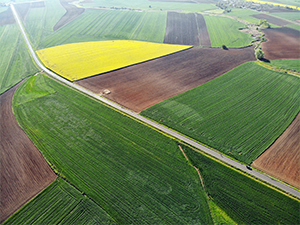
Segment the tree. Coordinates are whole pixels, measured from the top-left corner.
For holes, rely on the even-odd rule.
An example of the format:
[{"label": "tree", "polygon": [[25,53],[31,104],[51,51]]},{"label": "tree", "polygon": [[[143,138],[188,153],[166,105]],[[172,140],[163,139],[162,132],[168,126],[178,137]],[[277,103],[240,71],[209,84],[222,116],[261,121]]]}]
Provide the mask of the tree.
[{"label": "tree", "polygon": [[255,54],[256,58],[260,60],[264,58],[264,52],[259,48],[255,50]]}]

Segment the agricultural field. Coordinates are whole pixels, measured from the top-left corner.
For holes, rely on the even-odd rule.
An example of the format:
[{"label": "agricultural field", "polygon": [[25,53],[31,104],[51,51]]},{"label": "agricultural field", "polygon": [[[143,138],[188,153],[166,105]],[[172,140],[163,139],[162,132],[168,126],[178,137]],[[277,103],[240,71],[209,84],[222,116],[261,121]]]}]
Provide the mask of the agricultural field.
[{"label": "agricultural field", "polygon": [[251,42],[255,39],[252,39],[250,34],[249,34],[244,33],[238,30],[245,27],[245,25],[237,21],[230,18],[221,17],[215,16],[204,16],[206,24],[210,38],[212,47],[220,47],[224,45],[229,48],[237,48],[247,46],[251,44]]},{"label": "agricultural field", "polygon": [[239,9],[233,8],[235,9],[232,9],[230,13],[227,14],[230,16],[232,16],[237,17],[250,23],[258,23],[259,21],[259,19],[253,17],[252,15],[259,14],[261,13],[253,10],[245,9]]},{"label": "agricultural field", "polygon": [[[30,78],[19,87],[14,96],[13,107],[17,120],[26,133],[43,154],[54,170],[82,192],[83,192],[112,217],[117,224],[125,224],[132,223],[139,224],[148,223],[153,224],[158,223],[181,224],[210,224],[212,221],[205,193],[202,188],[197,173],[185,160],[175,141],[146,126],[87,97],[56,82],[45,76],[39,75]],[[43,91],[33,91],[37,89]]]},{"label": "agricultural field", "polygon": [[[64,44],[88,41],[115,40],[121,39],[126,40],[134,40],[147,41],[161,43],[163,42],[165,33],[167,12],[141,12],[129,11],[107,10],[85,10],[85,12],[79,17],[55,32],[43,33],[38,34],[42,29],[36,29],[34,24],[37,22],[37,14],[33,12],[32,14],[28,13],[33,17],[25,21],[27,25],[32,27],[32,35],[37,35],[40,37],[40,41],[35,45],[36,49],[40,49]],[[52,22],[51,30],[54,25]]]},{"label": "agricultural field", "polygon": [[17,86],[15,86],[4,93],[0,95],[0,150],[0,193],[1,191],[0,206],[1,211],[0,218],[0,224],[5,220],[22,206],[56,179],[56,176],[38,150],[19,126],[14,116],[12,109],[12,98]]},{"label": "agricultural field", "polygon": [[122,8],[140,10],[159,10],[164,11],[168,10],[172,11],[193,12],[199,12],[207,10],[216,9],[215,3],[212,3],[212,4],[200,2],[200,4],[191,3],[183,2],[164,2],[154,1],[150,2],[147,0],[138,0],[140,1],[132,0],[125,1],[121,0],[112,0],[108,1],[98,0],[92,0],[94,1],[89,1],[81,2],[80,5],[86,8],[99,8],[97,7],[104,8],[110,8],[112,7],[120,9]]},{"label": "agricultural field", "polygon": [[0,94],[4,92],[13,86],[18,83],[23,79],[37,72],[38,70],[33,62],[25,44],[24,40],[16,24],[0,26],[0,50],[1,54],[0,69]]},{"label": "agricultural field", "polygon": [[141,112],[141,115],[148,117],[182,133],[244,163],[250,163],[254,160],[277,139],[294,119],[300,110],[299,89],[300,79],[296,77],[273,71],[264,68],[253,62],[249,62],[237,67],[229,72],[199,87],[164,101],[149,108]]},{"label": "agricultural field", "polygon": [[300,5],[299,1],[297,0],[271,0],[267,1],[255,0],[245,0],[247,1],[251,1],[256,3],[267,4],[271,4],[275,6],[277,5],[285,7],[287,7],[295,9],[299,9]]},{"label": "agricultural field", "polygon": [[274,24],[278,26],[284,26],[292,23],[285,20],[275,17],[271,16],[272,15],[262,14],[256,14],[251,16],[254,17],[258,19],[266,19],[269,23]]},{"label": "agricultural field", "polygon": [[300,25],[293,24],[289,24],[285,26],[299,31],[300,31]]},{"label": "agricultural field", "polygon": [[2,224],[74,224],[91,224],[89,223],[98,224],[116,224],[114,220],[102,209],[90,199],[85,196],[72,186],[62,179],[58,178],[35,198],[6,221]]},{"label": "agricultural field", "polygon": [[200,45],[210,47],[211,45],[209,36],[204,18],[201,14],[191,13],[185,14],[187,13],[168,12],[166,30],[165,34],[164,43],[173,44],[193,45],[198,46]]},{"label": "agricultural field", "polygon": [[101,93],[107,88],[111,93],[105,97],[136,112],[139,112],[157,103],[201,85],[217,77],[239,65],[246,62],[255,60],[253,47],[238,49],[223,50],[219,48],[204,48],[194,47],[194,48],[143,63],[115,71],[74,82],[77,84],[96,93]]},{"label": "agricultural field", "polygon": [[70,5],[68,0],[60,0],[61,5],[65,8],[66,12],[55,25],[53,28],[54,32],[55,31],[62,27],[70,22],[75,19],[82,14],[85,10],[84,8],[80,8],[75,6],[76,5],[71,4]]},{"label": "agricultural field", "polygon": [[115,70],[163,56],[190,48],[193,46],[174,45],[145,42],[135,41],[118,40],[114,41],[88,42],[77,43],[57,46],[37,51],[37,54],[45,66],[65,78],[72,81],[82,79],[91,76]]},{"label": "agricultural field", "polygon": [[58,0],[45,0],[45,7],[41,8],[30,8],[30,9],[23,24],[26,29],[32,45],[34,49],[38,48],[39,45],[43,42],[46,37],[53,33],[53,29],[55,25],[65,13],[66,12]]},{"label": "agricultural field", "polygon": [[300,20],[300,12],[292,12],[284,13],[286,12],[282,12],[278,13],[271,13],[270,15],[282,18],[288,20],[294,21],[295,20]]},{"label": "agricultural field", "polygon": [[263,50],[265,54],[265,58],[269,60],[290,59],[299,59],[300,57],[300,51],[299,53],[300,45],[299,39],[300,33],[300,31],[286,27],[281,27],[283,28],[265,29],[263,31],[268,41],[261,44]]},{"label": "agricultural field", "polygon": [[[299,200],[293,199],[286,196],[271,188],[267,187],[263,184],[252,179],[229,167],[190,148],[183,146],[186,154],[192,164],[200,170],[204,185],[210,201],[214,202],[222,210],[234,221],[238,224],[299,224],[300,220],[299,215]],[[226,222],[228,225],[230,222]]]},{"label": "agricultural field", "polygon": [[299,163],[300,159],[300,144],[299,140],[300,124],[300,114],[298,114],[294,121],[290,125],[278,139],[260,156],[254,161],[252,165],[256,168],[292,185],[300,190],[300,167]]},{"label": "agricultural field", "polygon": [[285,59],[281,60],[274,60],[270,61],[270,65],[273,66],[274,66],[281,69],[281,68],[284,69],[294,70],[300,72],[300,59],[290,59],[284,60]]}]

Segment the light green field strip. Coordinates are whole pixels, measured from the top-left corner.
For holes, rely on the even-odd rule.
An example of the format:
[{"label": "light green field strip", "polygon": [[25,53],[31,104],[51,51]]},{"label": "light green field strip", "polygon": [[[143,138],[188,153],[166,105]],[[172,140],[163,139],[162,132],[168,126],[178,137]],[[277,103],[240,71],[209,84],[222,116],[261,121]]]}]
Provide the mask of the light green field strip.
[{"label": "light green field strip", "polygon": [[98,7],[100,6],[108,8],[114,7],[121,8],[123,7],[132,9],[153,10],[161,10],[165,11],[170,10],[178,10],[186,12],[199,12],[207,10],[216,9],[218,8],[213,4],[197,4],[193,3],[167,2],[153,2],[146,0],[137,0],[139,1],[133,0],[124,1],[122,0],[112,0],[108,1],[104,0],[94,0],[93,2],[87,3],[81,3],[86,7]]},{"label": "light green field strip", "polygon": [[210,39],[211,41],[212,47],[220,47],[224,45],[229,48],[234,48],[243,47],[249,45],[254,39],[251,38],[251,35],[239,31],[239,28],[243,28],[246,26],[245,25],[235,20],[228,18],[216,16],[204,16],[208,32],[209,32]]},{"label": "light green field strip", "polygon": [[300,26],[295,24],[287,24],[289,25],[285,25],[285,27],[289,27],[293,29],[300,30]]},{"label": "light green field strip", "polygon": [[275,66],[279,68],[293,70],[300,72],[300,59],[287,59],[285,60],[273,60],[270,62],[271,66]]},{"label": "light green field strip", "polygon": [[[13,109],[17,119],[22,127],[57,172],[84,193],[102,208],[119,224],[211,224],[212,222],[206,197],[199,180],[197,172],[186,161],[175,141],[138,122],[99,103],[42,75],[32,77],[20,86],[15,93],[13,101]],[[32,94],[37,94],[35,99]]]},{"label": "light green field strip", "polygon": [[163,43],[166,26],[167,12],[140,12],[130,11],[108,10],[86,10],[80,17],[70,23],[49,36],[40,44],[39,48],[50,47],[63,44],[80,42],[106,40],[136,40]]},{"label": "light green field strip", "polygon": [[271,13],[270,15],[278,17],[289,20],[293,21],[294,20],[300,20],[300,11],[296,12],[287,12],[275,13]]},{"label": "light green field strip", "polygon": [[77,190],[65,181],[62,179],[57,179],[43,191],[23,207],[16,213],[2,224],[87,224],[91,223],[96,224],[116,224],[99,206],[89,199],[85,197]]},{"label": "light green field strip", "polygon": [[37,72],[39,70],[35,66],[27,49],[24,41],[16,24],[12,24],[10,25],[0,26],[0,50],[1,54],[0,69],[0,94],[4,92],[19,82],[26,77],[31,75]]},{"label": "light green field strip", "polygon": [[249,62],[244,64],[213,80],[207,83],[189,91],[164,101],[141,112],[142,115],[148,117],[182,133],[214,148],[238,160],[246,163],[250,163],[254,160],[277,139],[293,120],[300,110],[300,78],[266,69],[253,62]]},{"label": "light green field strip", "polygon": [[85,42],[63,45],[40,50],[37,53],[44,65],[53,71],[71,81],[76,80],[122,68],[128,66],[156,58],[183,50],[193,47],[191,46],[163,44],[135,41],[119,40],[114,41],[90,42]]}]

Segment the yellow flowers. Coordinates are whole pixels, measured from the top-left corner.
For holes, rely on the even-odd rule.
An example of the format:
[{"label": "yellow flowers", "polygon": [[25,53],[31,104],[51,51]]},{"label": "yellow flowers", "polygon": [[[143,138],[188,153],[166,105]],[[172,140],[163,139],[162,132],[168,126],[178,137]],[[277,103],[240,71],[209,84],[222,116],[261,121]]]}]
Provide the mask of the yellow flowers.
[{"label": "yellow flowers", "polygon": [[264,4],[277,5],[284,7],[289,7],[291,8],[300,10],[300,7],[289,5],[277,3],[265,1],[255,0],[247,0],[245,1],[250,1],[256,3]]},{"label": "yellow flowers", "polygon": [[173,45],[137,41],[119,40],[115,41],[89,42],[69,44],[38,50],[37,53],[44,65],[53,71],[65,78],[72,81],[107,72],[142,62],[169,54],[189,48],[193,46]]}]

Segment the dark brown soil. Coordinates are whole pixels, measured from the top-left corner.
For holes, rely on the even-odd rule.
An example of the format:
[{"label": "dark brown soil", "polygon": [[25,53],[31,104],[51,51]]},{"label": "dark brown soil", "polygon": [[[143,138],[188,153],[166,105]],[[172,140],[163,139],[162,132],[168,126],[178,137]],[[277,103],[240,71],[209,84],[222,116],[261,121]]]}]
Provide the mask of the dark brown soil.
[{"label": "dark brown soil", "polygon": [[267,41],[262,43],[261,45],[263,50],[265,54],[265,58],[270,60],[285,59],[295,59],[300,58],[300,43],[299,39],[300,35],[300,31],[286,27],[281,28],[264,29],[263,31],[267,39]]},{"label": "dark brown soil", "polygon": [[201,46],[211,47],[211,43],[209,34],[207,28],[205,20],[202,14],[196,14],[197,18],[197,23],[199,31],[199,35],[200,41]]},{"label": "dark brown soil", "polygon": [[278,18],[270,15],[262,14],[256,14],[251,16],[254,17],[258,19],[265,19],[270,23],[274,24],[278,26],[283,26],[288,24],[292,24],[291,23],[285,20],[281,19]]},{"label": "dark brown soil", "polygon": [[198,30],[196,20],[195,14],[193,13],[186,13],[168,12],[167,17],[167,23],[164,41],[164,43],[172,44],[193,45],[198,46],[199,44]]},{"label": "dark brown soil", "polygon": [[168,12],[167,17],[167,26],[165,34],[164,43],[173,44],[192,45],[197,46],[201,45],[211,47],[210,38],[207,29],[205,21],[201,14],[191,13],[186,13]]},{"label": "dark brown soil", "polygon": [[300,126],[300,113],[283,134],[274,142],[272,146],[265,151],[262,155],[253,162],[252,166],[260,170],[292,185],[300,189]]},{"label": "dark brown soil", "polygon": [[248,61],[255,60],[253,47],[241,49],[232,49],[228,50],[194,47],[194,48],[143,63],[108,73],[88,78],[75,82],[75,83],[88,89],[96,93],[101,93],[107,88],[111,93],[104,96],[109,99],[134,111],[139,112],[157,103],[176,95],[196,87],[213,79],[241,64]]},{"label": "dark brown soil", "polygon": [[53,28],[54,32],[55,31],[72,21],[82,14],[85,10],[84,8],[79,8],[72,4],[68,4],[73,1],[64,0],[60,0],[61,5],[66,9],[66,12],[61,18],[55,25]]},{"label": "dark brown soil", "polygon": [[56,175],[51,169],[39,151],[30,140],[19,126],[12,111],[12,98],[17,86],[0,95],[0,144],[0,194],[0,224],[33,197],[41,191],[56,179]]}]

